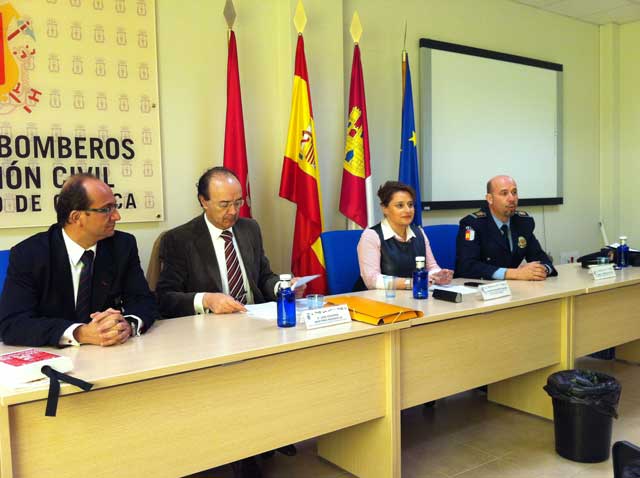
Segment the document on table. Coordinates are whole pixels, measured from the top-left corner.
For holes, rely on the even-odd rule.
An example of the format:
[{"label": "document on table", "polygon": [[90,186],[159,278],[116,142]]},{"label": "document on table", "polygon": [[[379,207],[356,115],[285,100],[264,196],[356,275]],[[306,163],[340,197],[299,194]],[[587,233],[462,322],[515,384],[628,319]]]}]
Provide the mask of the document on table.
[{"label": "document on table", "polygon": [[265,319],[269,320],[277,318],[277,303],[272,301],[273,302],[269,302],[258,304],[249,304],[245,305],[248,315],[254,318]]},{"label": "document on table", "polygon": [[[277,320],[277,302],[270,302],[259,304],[249,304],[245,305],[248,315],[253,318],[267,320]],[[296,299],[296,314],[298,317],[300,313],[308,309],[307,299]]]},{"label": "document on table", "polygon": [[438,289],[444,290],[457,293],[464,295],[476,293],[479,292],[477,288],[468,287],[463,285],[435,285],[430,288],[431,290]]}]

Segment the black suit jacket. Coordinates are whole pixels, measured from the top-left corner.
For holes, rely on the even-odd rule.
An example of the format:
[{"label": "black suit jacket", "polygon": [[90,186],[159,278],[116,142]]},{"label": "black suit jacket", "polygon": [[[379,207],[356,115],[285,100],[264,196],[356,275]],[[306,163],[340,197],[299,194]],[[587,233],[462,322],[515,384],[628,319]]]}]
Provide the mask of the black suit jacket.
[{"label": "black suit jacket", "polygon": [[535,223],[533,218],[523,211],[518,211],[510,220],[510,230],[513,247],[513,252],[508,249],[502,233],[498,228],[488,208],[484,207],[480,210],[463,218],[460,222],[456,245],[456,258],[455,277],[459,277],[483,279],[491,279],[494,272],[500,268],[517,268],[524,259],[528,262],[538,261],[548,267],[550,271],[549,276],[556,276],[557,272],[550,259],[542,249],[534,234]]},{"label": "black suit jacket", "polygon": [[[161,315],[165,317],[177,317],[195,314],[193,303],[195,294],[201,292],[222,292],[221,275],[211,237],[202,214],[187,223],[165,233],[160,245],[160,257],[162,268],[156,289]],[[274,287],[279,278],[272,272],[269,262],[264,253],[260,229],[255,219],[239,218],[232,230],[238,245],[255,303],[260,303],[275,300]]]},{"label": "black suit jacket", "polygon": [[[37,234],[23,241],[11,249],[8,269],[0,304],[0,336],[6,345],[41,346],[45,345],[58,346],[61,336],[70,325],[77,323],[71,269],[61,229],[58,225],[52,225],[48,231]],[[98,242],[93,270],[91,311],[101,311],[110,307],[123,309],[123,315],[136,315],[144,322],[143,331],[148,329],[158,316],[157,307],[153,296],[150,292],[141,267],[135,237],[117,230],[114,235]]]}]

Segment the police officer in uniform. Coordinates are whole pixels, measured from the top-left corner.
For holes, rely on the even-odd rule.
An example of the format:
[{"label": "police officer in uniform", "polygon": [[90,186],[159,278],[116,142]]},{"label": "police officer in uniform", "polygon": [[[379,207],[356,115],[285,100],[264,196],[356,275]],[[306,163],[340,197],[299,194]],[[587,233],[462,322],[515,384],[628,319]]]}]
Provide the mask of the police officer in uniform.
[{"label": "police officer in uniform", "polygon": [[517,210],[518,196],[516,181],[508,176],[497,176],[488,181],[486,199],[488,204],[478,211],[463,218],[460,222],[457,238],[457,244],[455,276],[459,277],[483,279],[544,280],[548,277],[558,275],[550,259],[542,249],[533,232],[535,225],[534,220],[526,212]]}]

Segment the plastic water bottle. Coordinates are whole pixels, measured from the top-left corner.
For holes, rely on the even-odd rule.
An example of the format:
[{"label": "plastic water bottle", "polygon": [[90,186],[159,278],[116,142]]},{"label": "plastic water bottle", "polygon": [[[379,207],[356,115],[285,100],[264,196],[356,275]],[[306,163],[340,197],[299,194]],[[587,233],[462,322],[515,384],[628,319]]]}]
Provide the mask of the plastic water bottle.
[{"label": "plastic water bottle", "polygon": [[627,244],[627,236],[619,236],[619,245],[617,249],[617,266],[621,268],[627,267],[629,264],[629,247]]},{"label": "plastic water bottle", "polygon": [[416,299],[428,299],[428,272],[425,267],[425,256],[416,256],[415,260],[416,262],[416,268],[413,274],[413,297]]},{"label": "plastic water bottle", "polygon": [[291,288],[291,282],[292,276],[289,274],[283,274],[279,276],[281,283],[277,295],[277,323],[278,327],[294,327],[296,324],[296,305],[295,294]]}]

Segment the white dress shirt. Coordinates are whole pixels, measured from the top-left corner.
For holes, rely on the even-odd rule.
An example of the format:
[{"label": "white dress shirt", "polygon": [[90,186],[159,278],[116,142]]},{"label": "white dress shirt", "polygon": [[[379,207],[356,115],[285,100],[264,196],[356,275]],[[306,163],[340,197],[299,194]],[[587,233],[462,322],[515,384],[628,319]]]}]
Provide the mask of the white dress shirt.
[{"label": "white dress shirt", "polygon": [[[62,233],[63,238],[69,259],[72,278],[74,297],[74,305],[76,304],[80,277],[84,265],[81,261],[82,256],[86,250],[91,250],[94,254],[94,262],[97,251],[97,243],[87,249],[85,249],[71,239],[63,228]],[[81,345],[75,338],[73,334],[76,328],[85,324],[81,323],[74,323],[65,330],[59,341],[59,345]],[[138,323],[138,331],[137,335],[139,335],[143,324],[142,320],[138,317],[134,315],[129,315],[125,317],[130,317],[136,319]]]},{"label": "white dress shirt", "polygon": [[[204,218],[210,235],[214,249],[221,277],[222,293],[229,295],[229,289],[226,264],[225,249],[225,242],[221,235],[223,231],[212,224],[208,219],[205,213]],[[242,256],[236,241],[235,233],[233,236],[233,246],[237,254],[242,275],[243,285],[246,292],[246,296],[247,304],[253,304],[254,302],[252,293],[246,272]],[[196,314],[202,314],[206,312],[203,303],[204,296],[206,292],[198,292],[194,297],[194,309]],[[233,227],[229,229],[233,234]]]}]

